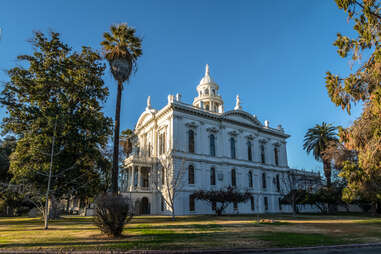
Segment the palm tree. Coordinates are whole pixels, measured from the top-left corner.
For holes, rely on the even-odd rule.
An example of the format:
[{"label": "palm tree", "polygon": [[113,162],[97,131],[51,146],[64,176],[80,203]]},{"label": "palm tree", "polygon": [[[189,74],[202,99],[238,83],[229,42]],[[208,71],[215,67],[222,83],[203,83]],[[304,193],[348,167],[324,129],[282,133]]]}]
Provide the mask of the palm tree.
[{"label": "palm tree", "polygon": [[105,55],[105,57],[109,63],[111,72],[115,80],[118,82],[116,107],[115,116],[114,143],[112,171],[112,179],[111,183],[112,187],[112,194],[118,194],[118,165],[119,143],[120,118],[121,100],[121,96],[124,82],[128,81],[132,73],[136,71],[136,64],[138,57],[142,55],[141,44],[142,40],[135,36],[135,30],[126,24],[119,24],[117,25],[112,25],[110,29],[112,33],[105,32],[103,35],[105,40],[101,42]]},{"label": "palm tree", "polygon": [[318,123],[315,127],[308,129],[308,130],[304,137],[304,143],[303,148],[308,154],[312,152],[315,159],[323,162],[324,175],[325,175],[327,182],[327,187],[331,187],[331,166],[330,161],[323,157],[324,152],[332,142],[338,142],[337,133],[336,134],[337,127],[331,125],[324,122],[320,126]]}]

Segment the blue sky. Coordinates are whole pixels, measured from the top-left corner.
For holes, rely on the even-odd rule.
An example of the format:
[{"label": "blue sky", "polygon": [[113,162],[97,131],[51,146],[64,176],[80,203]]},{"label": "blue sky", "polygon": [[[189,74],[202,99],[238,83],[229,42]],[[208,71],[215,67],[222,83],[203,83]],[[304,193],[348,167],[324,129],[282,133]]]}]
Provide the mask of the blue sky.
[{"label": "blue sky", "polygon": [[[138,62],[138,71],[125,88],[122,99],[121,128],[132,128],[146,105],[146,98],[150,94],[153,107],[160,108],[166,104],[168,94],[182,93],[182,101],[191,103],[196,93],[195,88],[204,74],[205,64],[210,64],[211,75],[220,86],[220,91],[225,103],[225,110],[234,108],[236,94],[240,95],[243,109],[257,116],[260,121],[269,120],[272,127],[281,124],[291,136],[288,140],[288,158],[290,167],[320,170],[323,166],[302,150],[303,137],[307,129],[323,121],[337,125],[348,126],[360,114],[361,108],[356,107],[351,117],[331,103],[325,89],[324,77],[326,71],[346,75],[350,70],[349,61],[338,56],[333,45],[337,31],[350,36],[352,27],[348,24],[346,15],[337,8],[333,0],[247,1],[198,0],[186,1],[101,1],[97,0],[87,1],[66,0],[62,1],[16,1],[6,0],[0,2],[0,26],[3,31],[0,43],[0,81],[7,81],[8,77],[4,71],[18,64],[16,60],[17,55],[29,53],[33,50],[27,40],[32,37],[32,30],[46,32],[53,30],[62,34],[62,39],[76,50],[85,45],[99,50],[103,32],[108,31],[111,24],[125,22],[136,28],[138,35],[143,38],[143,55]],[[104,107],[104,112],[109,116],[114,117],[116,87],[111,75],[106,71],[104,79],[110,90],[110,96]],[[5,117],[5,110],[0,108],[0,118]]]}]

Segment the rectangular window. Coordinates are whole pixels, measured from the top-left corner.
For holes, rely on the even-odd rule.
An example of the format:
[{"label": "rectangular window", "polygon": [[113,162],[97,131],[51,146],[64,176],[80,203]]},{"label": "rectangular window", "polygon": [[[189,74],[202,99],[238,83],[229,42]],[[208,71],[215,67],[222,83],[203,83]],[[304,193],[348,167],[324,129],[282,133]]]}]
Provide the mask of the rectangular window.
[{"label": "rectangular window", "polygon": [[278,174],[276,177],[276,186],[277,192],[280,192],[280,179]]},{"label": "rectangular window", "polygon": [[194,137],[195,135],[193,130],[189,130],[188,133],[188,150],[190,153],[194,153],[195,151],[195,137]]},{"label": "rectangular window", "polygon": [[195,211],[195,200],[193,195],[190,195],[189,198],[189,210],[191,211]]},{"label": "rectangular window", "polygon": [[195,179],[195,175],[194,168],[191,164],[188,169],[188,184],[194,184],[195,180],[194,177]]},{"label": "rectangular window", "polygon": [[254,211],[255,209],[255,202],[253,197],[250,198],[251,202],[251,210]]},{"label": "rectangular window", "polygon": [[248,156],[248,160],[251,161],[252,161],[252,145],[250,141],[248,141],[247,146]]},{"label": "rectangular window", "polygon": [[265,211],[269,210],[268,209],[268,197],[264,197],[264,203]]},{"label": "rectangular window", "polygon": [[275,147],[274,149],[274,153],[275,165],[278,166],[279,166],[279,161],[278,148]]},{"label": "rectangular window", "polygon": [[264,144],[261,144],[261,161],[264,165],[265,163],[265,148]]},{"label": "rectangular window", "polygon": [[281,211],[282,209],[281,198],[278,199],[279,210]]},{"label": "rectangular window", "polygon": [[215,168],[211,168],[210,175],[210,184],[212,185],[216,185],[216,179]]},{"label": "rectangular window", "polygon": [[166,143],[165,136],[165,132],[164,132],[160,134],[159,135],[159,155],[163,154],[164,152],[165,154],[165,141]]},{"label": "rectangular window", "polygon": [[216,203],[214,200],[212,203],[212,210],[215,211],[216,209]]},{"label": "rectangular window", "polygon": [[164,211],[165,207],[165,202],[163,197],[161,195],[161,211]]},{"label": "rectangular window", "polygon": [[236,202],[233,203],[234,209],[234,210],[238,210],[238,203]]},{"label": "rectangular window", "polygon": [[262,185],[263,189],[266,189],[267,185],[266,180],[266,175],[264,172],[262,175]]}]

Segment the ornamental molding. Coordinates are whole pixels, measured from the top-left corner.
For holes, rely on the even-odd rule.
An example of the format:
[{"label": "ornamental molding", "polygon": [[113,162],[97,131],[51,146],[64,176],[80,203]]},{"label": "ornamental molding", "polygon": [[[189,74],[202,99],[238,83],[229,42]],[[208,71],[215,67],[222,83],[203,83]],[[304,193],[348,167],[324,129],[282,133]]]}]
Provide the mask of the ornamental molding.
[{"label": "ornamental molding", "polygon": [[240,134],[236,131],[234,130],[227,133],[230,134],[228,135],[235,137],[239,135]]},{"label": "ornamental molding", "polygon": [[207,132],[212,133],[217,133],[219,130],[215,127],[210,127],[206,129]]},{"label": "ornamental molding", "polygon": [[184,125],[187,126],[189,128],[193,128],[194,129],[198,127],[197,123],[194,121],[190,121],[192,122],[188,122]]}]

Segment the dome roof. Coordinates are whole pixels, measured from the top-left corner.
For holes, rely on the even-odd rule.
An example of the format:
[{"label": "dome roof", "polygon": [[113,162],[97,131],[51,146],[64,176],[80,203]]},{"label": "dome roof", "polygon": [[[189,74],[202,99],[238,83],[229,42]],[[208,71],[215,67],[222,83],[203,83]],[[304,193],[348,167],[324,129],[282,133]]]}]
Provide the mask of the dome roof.
[{"label": "dome roof", "polygon": [[213,83],[215,84],[214,80],[210,77],[209,66],[207,63],[206,68],[205,74],[204,76],[201,80],[199,84],[199,85]]}]

